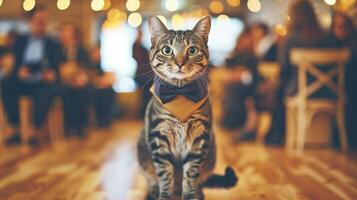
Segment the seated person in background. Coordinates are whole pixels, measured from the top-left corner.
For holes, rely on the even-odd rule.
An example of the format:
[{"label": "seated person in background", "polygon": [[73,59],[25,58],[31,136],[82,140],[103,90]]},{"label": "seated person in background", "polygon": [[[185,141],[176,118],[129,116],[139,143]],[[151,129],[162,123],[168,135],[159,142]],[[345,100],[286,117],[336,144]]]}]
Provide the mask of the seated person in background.
[{"label": "seated person in background", "polygon": [[[0,47],[0,87],[1,85],[1,81],[6,77],[11,74],[11,73],[13,69],[14,61],[14,57],[11,51],[11,50],[8,49],[4,47]],[[1,91],[1,86],[0,89]]]},{"label": "seated person in background", "polygon": [[140,118],[144,118],[147,104],[148,104],[152,96],[150,91],[149,90],[149,86],[150,88],[153,83],[153,78],[154,74],[151,68],[150,64],[149,51],[143,46],[142,39],[143,35],[142,30],[138,29],[137,36],[132,48],[133,52],[133,57],[137,63],[137,68],[135,76],[135,79],[139,86],[142,90],[142,100],[140,105],[139,116]]},{"label": "seated person in background", "polygon": [[[256,60],[253,53],[253,46],[251,34],[251,30],[247,27],[240,35],[237,40],[235,48],[226,60],[226,64],[227,68],[231,69],[229,76],[226,76],[224,81],[225,83],[223,102],[223,111],[224,115],[221,121],[222,127],[230,129],[243,128],[245,132],[252,132],[254,128],[250,126],[247,127],[247,124],[250,125],[252,120],[254,121],[253,109],[251,105],[248,111],[246,107],[247,98],[252,95],[255,87],[256,71]],[[245,137],[244,133],[238,137]]]},{"label": "seated person in background", "polygon": [[263,23],[256,23],[251,26],[251,29],[254,48],[254,54],[256,58],[260,61],[269,61],[276,62],[278,59],[278,51],[277,44],[275,39],[270,33],[268,25],[267,25]]},{"label": "seated person in background", "polygon": [[351,146],[357,147],[357,137],[356,135],[357,127],[356,123],[354,123],[357,117],[357,95],[356,91],[357,79],[356,80],[357,74],[357,32],[354,27],[352,19],[345,14],[341,13],[336,13],[334,16],[332,25],[331,30],[332,34],[335,38],[340,46],[345,47],[350,49],[351,53],[350,61],[347,64],[345,70],[345,84],[347,99],[346,104],[346,120],[348,136]]},{"label": "seated person in background", "polygon": [[[267,134],[276,134],[273,132],[278,132],[277,128],[274,122],[278,120],[279,122],[279,113],[282,112],[280,107],[278,106],[282,104],[282,99],[279,93],[281,91],[279,81],[274,78],[274,80],[269,79],[264,77],[259,74],[259,78],[257,84],[254,95],[255,105],[258,114],[257,133],[257,140],[262,143],[263,143]],[[254,52],[255,56],[259,63],[277,62],[278,58],[278,46],[276,40],[270,33],[268,25],[261,23],[255,23],[251,26],[252,28],[252,35],[254,47]]]},{"label": "seated person in background", "polygon": [[[14,72],[2,82],[2,96],[5,109],[9,123],[15,128],[15,133],[19,123],[19,97],[23,95],[30,95],[33,100],[33,106],[35,132],[32,133],[31,144],[37,144],[39,137],[34,136],[45,136],[45,131],[43,125],[47,115],[49,108],[51,104],[54,90],[58,76],[58,67],[61,61],[59,45],[50,38],[46,36],[46,27],[48,18],[46,8],[40,5],[38,5],[28,13],[28,17],[30,26],[30,33],[28,34],[17,37],[12,49],[15,57],[15,65]],[[11,136],[7,141],[8,144],[20,143],[20,135],[17,133]]]},{"label": "seated person in background", "polygon": [[296,94],[297,90],[297,71],[296,67],[292,66],[289,57],[290,52],[294,48],[332,48],[337,46],[337,45],[334,39],[323,31],[318,21],[312,5],[309,0],[300,0],[292,3],[288,15],[290,16],[290,20],[288,24],[288,34],[285,42],[282,49],[280,61],[282,68],[282,75],[281,77],[283,86],[286,86],[285,91],[285,96],[291,96]]},{"label": "seated person in background", "polygon": [[112,109],[115,101],[115,93],[112,88],[115,81],[115,74],[110,72],[106,72],[102,70],[101,64],[100,57],[101,59],[100,50],[100,45],[94,48],[91,52],[91,60],[94,67],[94,76],[93,83],[95,91],[94,98],[94,105],[96,116],[97,126],[100,128],[105,128],[109,126],[111,122],[113,113]]},{"label": "seated person in background", "polygon": [[85,136],[84,128],[88,125],[88,120],[90,99],[89,74],[89,70],[91,65],[89,56],[86,50],[81,44],[79,31],[74,24],[62,24],[60,31],[60,40],[64,62],[60,67],[61,82],[63,86],[62,96],[63,100],[66,132],[69,136],[75,135],[81,137]]}]

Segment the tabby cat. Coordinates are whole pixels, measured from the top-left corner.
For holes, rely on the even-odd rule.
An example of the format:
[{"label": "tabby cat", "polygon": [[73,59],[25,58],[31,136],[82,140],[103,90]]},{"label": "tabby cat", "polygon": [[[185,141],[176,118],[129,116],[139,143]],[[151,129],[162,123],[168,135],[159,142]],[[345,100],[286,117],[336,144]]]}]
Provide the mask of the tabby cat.
[{"label": "tabby cat", "polygon": [[207,187],[233,187],[238,180],[232,168],[228,167],[224,176],[212,175],[216,160],[214,135],[212,131],[211,106],[208,97],[208,77],[207,73],[208,59],[208,36],[212,20],[208,16],[201,19],[192,30],[180,31],[168,30],[157,17],[149,17],[149,28],[152,38],[152,46],[150,50],[151,65],[155,75],[154,82],[152,89],[153,97],[147,107],[145,121],[145,126],[141,134],[138,144],[138,157],[140,166],[149,184],[148,200],[166,200],[170,199],[199,200],[204,199],[202,188]]}]

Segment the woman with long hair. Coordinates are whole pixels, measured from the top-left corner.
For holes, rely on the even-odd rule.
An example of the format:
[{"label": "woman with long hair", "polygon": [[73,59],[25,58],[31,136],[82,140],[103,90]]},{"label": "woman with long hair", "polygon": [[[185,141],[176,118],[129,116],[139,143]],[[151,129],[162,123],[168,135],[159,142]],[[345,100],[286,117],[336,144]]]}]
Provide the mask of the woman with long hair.
[{"label": "woman with long hair", "polygon": [[336,41],[323,30],[320,25],[317,18],[312,5],[309,0],[297,0],[292,3],[289,10],[288,15],[290,19],[287,24],[288,30],[288,34],[280,55],[280,60],[282,68],[282,85],[286,86],[285,91],[285,95],[289,96],[294,95],[297,91],[297,76],[296,69],[290,64],[289,56],[291,49],[299,47],[304,48],[329,48],[336,47],[337,45]]}]

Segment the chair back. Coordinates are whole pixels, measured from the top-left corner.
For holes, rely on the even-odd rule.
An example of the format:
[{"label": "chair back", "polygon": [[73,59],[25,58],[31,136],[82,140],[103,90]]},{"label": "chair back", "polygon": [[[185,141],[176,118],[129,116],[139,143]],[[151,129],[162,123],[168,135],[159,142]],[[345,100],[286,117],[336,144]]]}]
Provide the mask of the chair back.
[{"label": "chair back", "polygon": [[[290,54],[290,59],[293,65],[295,65],[298,69],[298,90],[297,97],[302,100],[306,100],[310,96],[316,93],[320,89],[325,86],[333,92],[337,96],[338,100],[344,100],[344,68],[346,63],[349,58],[350,54],[348,50],[343,48],[337,49],[329,49],[293,48]],[[316,80],[310,83],[308,81],[308,75],[313,76]]]},{"label": "chair back", "polygon": [[274,62],[260,62],[258,65],[258,71],[259,75],[263,77],[265,79],[271,81],[276,81],[280,79],[280,74],[281,68],[279,64],[280,63]]}]

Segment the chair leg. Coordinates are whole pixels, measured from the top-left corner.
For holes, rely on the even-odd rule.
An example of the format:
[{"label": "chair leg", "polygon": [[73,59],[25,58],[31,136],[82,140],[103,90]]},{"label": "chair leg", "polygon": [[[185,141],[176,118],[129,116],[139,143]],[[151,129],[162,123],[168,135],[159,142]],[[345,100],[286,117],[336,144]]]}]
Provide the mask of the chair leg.
[{"label": "chair leg", "polygon": [[303,153],[304,146],[305,142],[306,128],[306,118],[304,110],[305,109],[304,106],[300,106],[297,111],[297,128],[296,126],[297,132],[297,152],[299,153]]},{"label": "chair leg", "polygon": [[290,106],[286,106],[286,147],[288,151],[292,151],[294,147],[294,136],[295,138],[294,129],[294,121],[293,117],[294,113],[292,113],[292,108]]},{"label": "chair leg", "polygon": [[258,120],[258,127],[259,125],[257,132],[257,142],[263,144],[266,136],[269,131],[271,127],[272,122],[272,118],[271,113],[267,112],[262,112],[264,113],[259,114]]},{"label": "chair leg", "polygon": [[337,119],[338,129],[341,147],[342,151],[347,151],[348,149],[348,145],[346,129],[345,120],[345,113],[343,107],[345,106],[339,106],[339,108],[337,112]]},{"label": "chair leg", "polygon": [[26,150],[28,147],[28,142],[30,137],[30,133],[32,129],[31,124],[31,114],[32,102],[31,98],[27,97],[21,97],[19,101],[20,115],[20,128],[21,140],[22,148],[23,146]]},{"label": "chair leg", "polygon": [[62,104],[60,99],[58,98],[57,97],[54,101],[53,106],[50,112],[49,119],[49,127],[51,140],[53,144],[57,147],[60,147],[64,139],[64,126],[63,117]]}]

